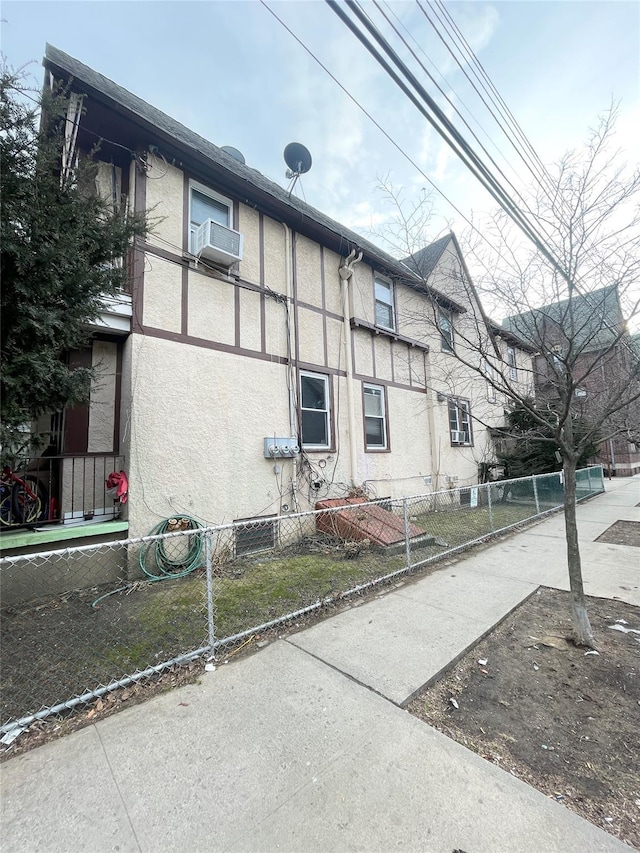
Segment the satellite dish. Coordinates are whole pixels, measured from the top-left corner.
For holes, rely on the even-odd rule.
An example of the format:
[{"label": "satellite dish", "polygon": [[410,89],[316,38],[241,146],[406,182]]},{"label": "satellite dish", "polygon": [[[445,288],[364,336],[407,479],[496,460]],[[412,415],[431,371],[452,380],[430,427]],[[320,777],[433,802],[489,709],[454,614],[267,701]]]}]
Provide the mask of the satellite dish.
[{"label": "satellite dish", "polygon": [[291,174],[287,173],[287,177],[292,177],[307,173],[310,169],[312,164],[311,154],[305,146],[299,143],[293,142],[287,145],[284,150],[284,159],[288,167]]},{"label": "satellite dish", "polygon": [[246,164],[245,158],[243,154],[236,148],[232,146],[222,146],[221,150],[223,151],[236,160],[243,164]]}]

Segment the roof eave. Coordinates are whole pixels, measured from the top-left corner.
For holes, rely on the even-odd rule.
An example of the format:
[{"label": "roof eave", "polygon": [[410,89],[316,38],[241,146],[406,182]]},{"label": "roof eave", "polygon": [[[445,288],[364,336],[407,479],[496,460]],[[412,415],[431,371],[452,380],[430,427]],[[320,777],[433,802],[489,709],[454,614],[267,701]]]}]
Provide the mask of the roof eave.
[{"label": "roof eave", "polygon": [[[53,59],[49,53],[64,54],[47,44],[47,53],[43,60],[44,67],[66,79],[78,80],[82,85],[82,91],[129,120],[158,140],[163,141],[182,154],[187,161],[191,160],[219,180],[240,202],[260,209],[340,254],[347,254],[354,246],[363,251],[363,259],[377,270],[410,285],[418,284],[420,279],[398,261],[359,235],[337,222],[322,215],[326,222],[322,222],[313,217],[314,208],[306,204],[303,210],[252,182],[250,171],[257,171],[245,166],[249,174],[243,175],[239,174],[238,164],[224,152],[220,152],[221,159],[228,157],[230,163],[219,162],[203,151],[176,136],[125,104],[113,95],[93,85],[70,68]],[[115,90],[126,90],[89,68],[94,77],[108,81]],[[202,140],[203,146],[211,146],[220,150],[210,142],[185,128],[190,135]],[[156,113],[160,111],[133,95],[133,99],[142,103]],[[261,175],[261,179],[271,185],[270,180]],[[86,67],[74,59],[75,64]]]}]

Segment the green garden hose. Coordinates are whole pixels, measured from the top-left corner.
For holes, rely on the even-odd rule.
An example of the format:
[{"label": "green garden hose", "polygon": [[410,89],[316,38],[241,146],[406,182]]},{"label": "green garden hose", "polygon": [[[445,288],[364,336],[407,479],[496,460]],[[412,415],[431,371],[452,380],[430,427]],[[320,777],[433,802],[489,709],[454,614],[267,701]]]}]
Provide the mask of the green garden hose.
[{"label": "green garden hose", "polygon": [[[155,581],[167,579],[184,577],[203,565],[203,540],[201,535],[188,536],[188,549],[177,556],[171,556],[166,552],[171,549],[172,543],[180,543],[184,542],[184,537],[172,537],[168,539],[163,538],[143,545],[139,554],[139,564],[141,569],[146,576]],[[149,532],[150,537],[180,530],[198,530],[203,526],[191,516],[177,516],[170,519],[164,519]]]},{"label": "green garden hose", "polygon": [[[171,558],[166,554],[165,539],[160,539],[143,545],[139,554],[139,565],[145,575],[149,578],[150,582],[181,578],[189,574],[197,568],[203,565],[202,555],[203,551],[202,536],[195,535],[187,537],[189,541],[189,549],[178,558]],[[175,532],[176,528],[183,530],[194,530],[201,529],[202,525],[192,517],[186,516],[177,516],[170,519],[165,519],[150,531],[149,536],[154,536],[170,532]],[[92,609],[99,609],[98,604],[104,599],[123,591],[130,591],[138,582],[132,582],[106,593],[97,598],[92,604]],[[152,557],[156,568],[160,573],[156,574],[147,567],[147,560]],[[168,541],[184,541],[184,537],[171,537]]]}]

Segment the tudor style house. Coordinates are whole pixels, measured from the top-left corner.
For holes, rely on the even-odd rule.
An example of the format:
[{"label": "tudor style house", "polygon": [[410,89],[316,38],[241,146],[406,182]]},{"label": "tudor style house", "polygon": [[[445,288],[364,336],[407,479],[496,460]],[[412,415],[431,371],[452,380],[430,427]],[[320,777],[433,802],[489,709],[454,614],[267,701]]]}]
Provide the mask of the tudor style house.
[{"label": "tudor style house", "polygon": [[[454,357],[477,330],[473,290],[455,236],[447,235],[423,251],[420,264],[399,261],[248,167],[236,150],[225,151],[56,48],[47,46],[44,64],[48,78],[69,82],[75,106],[68,122],[69,161],[100,143],[97,190],[150,215],[153,225],[145,241],[138,240],[130,253],[131,291],[106,306],[88,349],[70,355],[71,363],[95,365],[101,373],[89,404],[58,416],[55,452],[61,464],[58,520],[109,518],[113,506],[94,483],[87,488],[86,460],[104,476],[114,469],[126,471],[129,498],[124,511],[130,536],[146,534],[159,520],[185,512],[210,525],[312,509],[319,499],[346,496],[354,490],[384,499],[477,483],[480,464],[494,457],[489,428],[503,424],[503,401],[491,383],[491,363],[483,376]],[[500,344],[519,367],[523,384],[530,382],[530,350],[514,335],[500,329]],[[83,460],[75,478],[68,462]]]}]

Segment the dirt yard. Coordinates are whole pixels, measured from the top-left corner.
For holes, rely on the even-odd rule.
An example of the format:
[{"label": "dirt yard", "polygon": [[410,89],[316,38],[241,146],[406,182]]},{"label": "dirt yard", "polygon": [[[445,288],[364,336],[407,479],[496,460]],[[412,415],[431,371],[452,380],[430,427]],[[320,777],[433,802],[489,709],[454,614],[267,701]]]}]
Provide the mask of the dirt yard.
[{"label": "dirt yard", "polygon": [[640,547],[640,522],[619,520],[612,525],[602,534],[598,537],[596,541],[613,544],[628,545]]},{"label": "dirt yard", "polygon": [[640,847],[640,747],[638,737],[640,714],[640,609],[620,601],[589,598],[588,610],[600,651],[597,655],[566,641],[571,631],[568,593],[542,588],[508,617],[493,633],[481,642],[442,679],[415,699],[408,708],[411,713],[629,844]]}]

